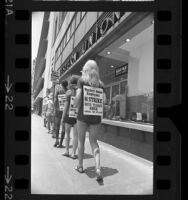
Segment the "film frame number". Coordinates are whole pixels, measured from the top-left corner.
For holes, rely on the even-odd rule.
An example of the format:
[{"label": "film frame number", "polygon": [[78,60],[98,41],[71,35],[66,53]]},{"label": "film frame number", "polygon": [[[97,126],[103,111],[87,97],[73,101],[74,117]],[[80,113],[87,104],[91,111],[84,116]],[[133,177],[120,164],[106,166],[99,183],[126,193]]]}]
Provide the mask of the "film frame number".
[{"label": "film frame number", "polygon": [[11,110],[9,111],[13,110],[13,101],[14,99],[12,95],[9,95],[9,93],[12,87],[12,83],[10,83],[10,78],[8,74],[7,77],[7,82],[5,84],[6,95],[5,96],[5,110]]},{"label": "film frame number", "polygon": [[6,169],[5,180],[6,184],[5,185],[5,195],[4,199],[6,200],[9,199],[13,199],[13,193],[12,195],[13,190],[13,186],[11,185],[10,184],[11,178],[12,180],[12,175],[10,173],[10,168],[8,165]]}]

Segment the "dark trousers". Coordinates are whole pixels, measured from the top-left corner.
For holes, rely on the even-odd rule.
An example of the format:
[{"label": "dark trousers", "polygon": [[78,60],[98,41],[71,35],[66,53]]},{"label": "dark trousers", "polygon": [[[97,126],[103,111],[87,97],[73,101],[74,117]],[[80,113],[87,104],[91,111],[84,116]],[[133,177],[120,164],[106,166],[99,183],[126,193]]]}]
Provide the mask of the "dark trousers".
[{"label": "dark trousers", "polygon": [[[58,141],[59,137],[59,133],[61,122],[61,118],[57,117],[55,117],[55,129],[56,141]],[[65,134],[65,131],[64,124],[62,124],[62,129],[60,141],[60,144],[62,144]]]},{"label": "dark trousers", "polygon": [[45,128],[47,124],[47,120],[45,116],[44,118],[44,126]]}]

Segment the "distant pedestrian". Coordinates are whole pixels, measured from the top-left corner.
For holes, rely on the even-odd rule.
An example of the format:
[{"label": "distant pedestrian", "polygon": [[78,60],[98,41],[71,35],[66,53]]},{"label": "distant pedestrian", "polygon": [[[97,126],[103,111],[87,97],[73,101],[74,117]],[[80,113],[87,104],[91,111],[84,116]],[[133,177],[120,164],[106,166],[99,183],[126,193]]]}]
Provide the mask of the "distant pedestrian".
[{"label": "distant pedestrian", "polygon": [[[66,97],[65,108],[63,112],[63,122],[65,123],[66,141],[66,150],[64,154],[62,155],[75,159],[77,158],[76,153],[77,148],[78,144],[78,136],[76,122],[77,114],[76,110],[73,106],[74,101],[73,100],[73,99],[75,96],[76,95],[77,83],[79,77],[74,75],[73,75],[70,80],[69,83],[69,89],[66,93]],[[71,127],[73,127],[73,140],[72,144],[73,144],[72,152],[70,155],[69,153],[70,135]]]},{"label": "distant pedestrian", "polygon": [[[93,60],[88,60],[83,67],[82,71],[82,75],[80,79],[78,81],[78,87],[77,92],[74,103],[76,107],[78,107],[77,127],[78,133],[78,161],[79,159],[78,165],[75,169],[79,172],[82,173],[84,172],[83,167],[83,159],[84,155],[85,143],[86,132],[88,129],[89,133],[89,139],[92,151],[95,161],[96,169],[97,181],[99,181],[103,179],[101,171],[100,160],[100,151],[99,146],[97,140],[97,135],[99,134],[101,126],[100,127],[101,121],[101,116],[97,114],[91,115],[93,114],[84,114],[85,104],[84,105],[84,100],[93,99],[93,96],[89,99],[86,95],[84,98],[84,90],[85,86],[86,86],[91,89],[91,94],[93,89],[93,88],[97,89],[101,91],[102,89],[102,100],[100,100],[101,104],[99,106],[103,107],[103,103],[106,101],[106,97],[103,91],[104,87],[104,85],[100,79],[99,74],[99,69],[97,63]],[[90,102],[89,105],[91,104]]]},{"label": "distant pedestrian", "polygon": [[42,108],[43,112],[44,122],[44,127],[47,127],[47,118],[46,113],[47,109],[47,105],[49,98],[50,91],[48,88],[46,91],[46,95],[43,99],[43,110]]},{"label": "distant pedestrian", "polygon": [[53,120],[54,110],[53,95],[51,92],[49,95],[49,99],[47,103],[47,107],[46,110],[47,108],[46,112],[47,122],[48,133],[51,133],[52,129],[51,124]]}]

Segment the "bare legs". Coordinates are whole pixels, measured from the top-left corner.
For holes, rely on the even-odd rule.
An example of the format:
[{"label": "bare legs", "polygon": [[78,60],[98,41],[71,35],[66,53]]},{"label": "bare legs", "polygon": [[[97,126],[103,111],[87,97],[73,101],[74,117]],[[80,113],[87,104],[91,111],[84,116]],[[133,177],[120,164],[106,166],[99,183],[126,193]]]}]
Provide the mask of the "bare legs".
[{"label": "bare legs", "polygon": [[[71,156],[72,158],[76,158],[75,155],[76,155],[76,151],[78,146],[78,136],[76,123],[73,128],[73,141],[72,145],[73,145]],[[65,156],[69,155],[69,149],[70,141],[70,137],[71,125],[67,123],[65,123],[66,140],[66,151],[64,155],[67,155]]]},{"label": "bare legs", "polygon": [[75,124],[73,128],[73,152],[72,153],[73,157],[75,157],[77,148],[78,146],[78,138],[77,125]]},{"label": "bare legs", "polygon": [[97,136],[100,130],[100,125],[96,124],[98,125],[90,125],[89,141],[90,141],[91,148],[95,161],[96,169],[100,169],[100,151],[99,146],[97,140]]},{"label": "bare legs", "polygon": [[65,154],[69,154],[69,149],[70,139],[70,135],[71,125],[67,123],[65,123],[65,127],[66,139],[66,150]]},{"label": "bare legs", "polygon": [[[96,171],[97,175],[97,180],[101,180],[102,178],[101,172],[100,169],[100,151],[99,146],[97,140],[97,136],[100,130],[100,124],[95,124],[97,125],[89,125],[89,139],[91,147],[92,152],[95,160]],[[88,126],[87,124],[78,120],[77,121],[78,139],[78,157],[79,163],[77,169],[77,171],[79,167],[83,167],[84,148],[86,134],[86,130],[87,130]]]},{"label": "bare legs", "polygon": [[79,167],[83,167],[83,161],[84,151],[85,137],[87,128],[87,124],[78,120],[77,119],[77,123],[78,139],[78,153]]}]

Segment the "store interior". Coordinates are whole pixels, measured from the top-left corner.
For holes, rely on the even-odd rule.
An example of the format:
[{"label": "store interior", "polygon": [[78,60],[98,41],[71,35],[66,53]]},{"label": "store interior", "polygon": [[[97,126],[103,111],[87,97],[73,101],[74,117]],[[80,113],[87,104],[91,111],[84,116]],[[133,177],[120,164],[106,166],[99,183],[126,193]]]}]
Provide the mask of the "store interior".
[{"label": "store interior", "polygon": [[[113,120],[126,121],[136,121],[142,123],[153,123],[153,102],[154,62],[154,24],[153,15],[151,14],[127,32],[117,40],[107,47],[101,52],[97,55],[95,59],[99,65],[100,73],[100,79],[104,82],[108,105],[105,106],[104,118]],[[115,72],[117,68],[120,68],[125,65],[128,67],[127,71],[123,73],[116,76]]]}]

